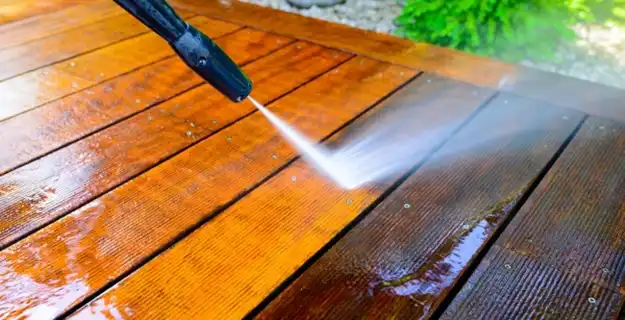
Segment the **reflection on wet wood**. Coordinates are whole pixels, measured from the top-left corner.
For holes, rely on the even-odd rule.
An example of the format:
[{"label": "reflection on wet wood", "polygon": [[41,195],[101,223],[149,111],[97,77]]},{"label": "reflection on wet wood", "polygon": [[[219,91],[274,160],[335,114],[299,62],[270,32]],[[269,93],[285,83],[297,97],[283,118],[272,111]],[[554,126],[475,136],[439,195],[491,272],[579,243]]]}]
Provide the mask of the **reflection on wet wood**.
[{"label": "reflection on wet wood", "polygon": [[0,3],[0,24],[6,24],[13,23],[20,20],[58,10],[85,2],[82,0],[47,0],[43,1],[41,0],[6,0],[1,2]]},{"label": "reflection on wet wood", "polygon": [[532,182],[581,121],[581,114],[567,110],[555,109],[523,99],[503,95],[495,99],[429,161],[387,198],[296,280],[259,315],[259,319],[327,318],[424,319],[430,317],[480,250],[484,249],[487,240],[511,211]]},{"label": "reflection on wet wood", "polygon": [[[6,283],[25,277],[43,280],[46,287],[32,295],[7,294],[0,304],[16,315],[26,314],[42,303],[52,302],[60,313],[112,280],[127,272],[135,265],[166,245],[180,234],[264,179],[296,155],[261,116],[256,113],[223,130],[179,154],[168,161],[104,195],[57,222],[8,248],[8,252],[17,252],[31,248],[39,248],[48,259],[60,254],[56,259],[60,264],[47,266],[45,270],[29,268],[37,263],[28,259],[4,259],[14,273],[5,273],[3,278]],[[328,134],[372,104],[382,96],[407,80],[412,73],[402,68],[368,60],[363,63],[352,59],[336,73],[328,73],[292,93],[272,107],[279,112],[288,112],[294,121],[306,123],[310,134],[318,138]],[[69,279],[77,280],[85,290],[60,302],[50,301]],[[217,107],[215,111],[227,111],[233,104],[220,99],[224,105],[223,110]],[[379,75],[374,81],[359,81]],[[51,279],[46,274],[59,274]],[[65,239],[51,243],[50,239]],[[198,109],[206,105],[194,104]],[[176,107],[173,101],[168,107]],[[338,55],[339,61],[346,56]],[[336,110],[335,105],[344,106]],[[404,77],[398,74],[405,71]]]},{"label": "reflection on wet wood", "polygon": [[[486,320],[504,317],[518,317],[531,314],[544,317],[564,319],[617,319],[620,306],[625,302],[625,216],[623,208],[623,191],[625,187],[625,127],[622,123],[591,117],[584,124],[577,135],[497,242],[495,247],[486,256],[481,270],[473,275],[445,314],[446,319],[462,318],[478,311]],[[499,301],[510,301],[501,305]]]},{"label": "reflection on wet wood", "polygon": [[[143,314],[175,296],[179,303],[162,311],[163,317],[174,317],[212,319],[239,319],[244,316],[293,272],[386,190],[397,176],[384,183],[350,191],[343,190],[304,164],[298,161],[243,198],[167,252],[155,259],[102,297],[80,311],[77,316],[89,316],[122,308],[134,314]],[[404,89],[415,93],[424,89],[426,98],[428,85],[445,93],[434,99],[421,99],[422,95],[414,94],[411,114],[414,126],[424,131],[439,125],[446,125],[450,119],[466,119],[489,96],[483,94],[473,95],[477,88],[440,79],[430,82],[422,77]],[[298,126],[313,129],[310,117],[307,122],[297,122]],[[370,112],[357,122],[377,119]],[[166,286],[174,280],[182,286]],[[291,122],[296,122],[286,113],[280,112]],[[292,101],[294,94],[284,99]],[[438,143],[444,138],[444,134],[438,137]],[[427,150],[421,154],[421,159],[427,154]],[[454,129],[449,127],[447,135]],[[324,117],[321,113],[314,117]]]}]

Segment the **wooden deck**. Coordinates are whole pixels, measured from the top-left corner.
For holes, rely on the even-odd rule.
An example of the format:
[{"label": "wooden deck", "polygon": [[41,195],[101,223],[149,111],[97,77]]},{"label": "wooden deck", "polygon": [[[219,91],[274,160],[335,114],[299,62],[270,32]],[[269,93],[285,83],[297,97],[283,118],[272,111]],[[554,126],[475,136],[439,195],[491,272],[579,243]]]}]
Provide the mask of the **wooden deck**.
[{"label": "wooden deck", "polygon": [[350,191],[342,189],[310,167],[249,102],[232,104],[190,71],[165,42],[109,0],[81,1],[60,0],[34,1],[0,0],[0,319],[108,318],[221,319],[625,319],[625,91],[621,90],[247,4],[200,0],[178,0],[170,2],[184,18],[213,38],[239,63],[256,85],[251,95],[315,141],[337,145],[377,116],[400,108],[415,130],[433,130],[453,122],[429,141],[427,150],[415,158],[413,167],[387,180]]}]

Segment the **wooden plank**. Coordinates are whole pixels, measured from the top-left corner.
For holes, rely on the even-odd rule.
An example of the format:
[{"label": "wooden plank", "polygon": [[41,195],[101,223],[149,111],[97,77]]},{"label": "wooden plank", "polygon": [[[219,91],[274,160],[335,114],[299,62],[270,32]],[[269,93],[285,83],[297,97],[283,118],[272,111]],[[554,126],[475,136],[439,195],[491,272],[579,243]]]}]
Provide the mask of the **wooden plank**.
[{"label": "wooden plank", "polygon": [[511,64],[454,50],[411,41],[392,36],[311,18],[274,9],[236,1],[173,0],[171,3],[177,8],[216,18],[238,23],[348,51],[389,62],[438,74],[474,84],[521,95],[557,105],[573,108],[590,114],[608,117],[625,121],[625,90],[521,66]]},{"label": "wooden plank", "polygon": [[259,314],[259,319],[328,318],[422,319],[430,318],[487,241],[511,212],[529,184],[533,182],[582,120],[582,115],[575,111],[556,108],[529,100],[508,95],[500,95],[432,159],[407,180],[290,285]]},{"label": "wooden plank", "polygon": [[0,80],[4,80],[71,57],[93,50],[145,33],[149,32],[148,28],[129,14],[125,14],[97,22],[81,28],[71,30],[35,41],[5,49],[0,52],[0,62],[4,66],[0,71]]},{"label": "wooden plank", "polygon": [[[111,78],[162,59],[176,55],[173,50],[166,41],[155,33],[151,32],[77,57],[54,66],[64,72],[91,81],[100,81]],[[231,33],[241,28],[240,26],[202,17],[188,18],[188,22],[211,38],[217,38],[225,34]],[[260,32],[245,34],[263,37],[268,33]],[[240,42],[236,42],[235,46],[241,47]],[[253,42],[258,39],[248,39]],[[222,45],[228,42],[221,41]]]},{"label": "wooden plank", "polygon": [[618,319],[619,310],[625,299],[625,213],[623,205],[623,191],[625,187],[625,125],[606,119],[590,117],[562,155],[501,236],[462,290],[446,311],[443,318],[450,319],[466,318],[470,316],[491,319],[505,319],[537,316],[562,319]]},{"label": "wooden plank", "polygon": [[[241,319],[282,281],[323,246],[341,229],[381,195],[397,177],[375,185],[350,191],[342,190],[299,160],[241,199],[215,218],[151,261],[76,313],[75,317],[106,315],[121,306],[134,317],[142,318],[150,316],[155,307],[176,296],[177,304],[166,304],[167,308],[159,308],[159,315],[165,318],[173,317],[211,319]],[[484,91],[474,95],[476,87],[442,79],[420,78],[402,91],[404,95],[401,107],[412,120],[409,125],[415,133],[434,128],[438,125],[465,119],[487,98]],[[314,132],[315,118],[322,119],[328,115],[318,112],[298,120],[287,110],[276,108],[277,113],[309,134]],[[451,126],[432,139],[430,149],[451,133]],[[354,124],[365,127],[367,119],[375,121],[378,112],[370,112]],[[262,150],[262,157],[254,156],[252,161],[265,161],[275,148]],[[414,158],[415,163],[428,154],[426,150]],[[386,107],[391,108],[396,102],[388,99]],[[301,108],[301,112],[310,113],[313,108]],[[249,138],[232,136],[232,141]],[[177,270],[175,276],[171,273],[174,265]],[[286,100],[298,98],[291,94]],[[339,144],[341,135],[333,143]],[[384,110],[383,105],[373,110]],[[295,100],[294,106],[301,105]]]},{"label": "wooden plank", "polygon": [[[154,33],[150,32],[80,56],[67,62],[62,62],[4,81],[0,83],[0,91],[8,93],[3,98],[3,107],[0,111],[0,121],[19,114],[104,81],[141,67],[155,62],[175,54],[165,41],[161,39]],[[234,25],[220,22],[202,17],[188,19],[192,23],[211,37],[217,37],[233,31],[240,27]],[[261,32],[257,34],[266,34]]]},{"label": "wooden plank", "polygon": [[57,0],[51,1],[29,0],[21,0],[17,1],[5,1],[0,4],[0,24],[4,24],[13,22],[49,12],[51,12],[75,5],[84,2],[80,0]]},{"label": "wooden plank", "polygon": [[[205,84],[152,109],[128,119],[0,178],[0,185],[13,186],[10,191],[5,193],[0,201],[0,207],[5,207],[0,225],[0,244],[4,245],[24,236],[119,185],[212,133],[228,125],[252,111],[251,105],[233,107],[231,102]],[[316,45],[298,43],[299,49],[292,45],[244,67],[250,76],[260,81],[255,89],[261,102],[268,102],[293,89],[347,59],[348,55],[328,50]],[[191,120],[172,116],[167,110],[179,105],[191,107],[192,103],[194,108],[211,110],[205,114],[221,121],[208,127],[202,127]],[[81,179],[79,184],[74,172],[90,172],[88,180]],[[288,66],[297,68],[302,72],[284,71]],[[27,199],[41,199],[35,205]],[[269,71],[272,78],[263,77]],[[268,44],[266,50],[276,45]],[[49,190],[55,190],[51,198]],[[52,168],[43,171],[38,168]]]},{"label": "wooden plank", "polygon": [[[103,83],[86,90],[46,105],[0,123],[0,144],[6,152],[0,152],[0,176],[27,162],[45,155],[67,144],[80,139],[92,133],[152,106],[167,100],[183,92],[201,84],[203,80],[189,69],[178,57],[172,57]],[[228,44],[227,52],[238,62],[245,62],[274,50],[293,40],[287,38],[249,29],[245,29],[215,40],[220,45]]]},{"label": "wooden plank", "polygon": [[109,18],[124,13],[123,9],[111,1],[104,0],[89,1],[89,4],[81,4],[69,7],[64,9],[15,22],[10,24],[0,25],[0,49],[3,49],[35,40],[43,38],[75,28],[79,28],[97,21]]},{"label": "wooden plank", "polygon": [[[260,114],[256,113],[206,139],[158,166],[104,195],[53,224],[1,252],[1,261],[6,261],[6,273],[0,279],[0,283],[8,288],[5,297],[0,296],[0,308],[6,308],[8,314],[17,316],[30,312],[41,305],[53,305],[58,313],[88,297],[105,285],[124,274],[175,239],[182,232],[196,224],[259,182],[293,158],[295,154]],[[352,60],[340,67],[340,72],[326,74],[296,91],[274,105],[274,110],[291,113],[291,120],[306,121],[306,128],[315,138],[326,135],[368,107],[383,95],[408,79],[413,73],[402,68],[369,60]],[[46,287],[32,295],[24,294],[19,287],[7,285],[25,277],[33,279],[46,279]],[[72,283],[85,290],[64,293],[62,288],[71,285],[66,279],[68,270],[81,270],[79,274],[72,272]],[[27,252],[32,245],[41,249],[40,255],[59,263],[41,265],[42,261]],[[322,119],[311,115],[329,113],[333,115]],[[78,259],[66,258],[69,252]],[[405,76],[399,76],[399,71],[405,71]],[[197,106],[211,108],[206,103]],[[277,154],[277,159],[272,158],[271,153]],[[44,247],[38,246],[43,242],[48,244]]]}]

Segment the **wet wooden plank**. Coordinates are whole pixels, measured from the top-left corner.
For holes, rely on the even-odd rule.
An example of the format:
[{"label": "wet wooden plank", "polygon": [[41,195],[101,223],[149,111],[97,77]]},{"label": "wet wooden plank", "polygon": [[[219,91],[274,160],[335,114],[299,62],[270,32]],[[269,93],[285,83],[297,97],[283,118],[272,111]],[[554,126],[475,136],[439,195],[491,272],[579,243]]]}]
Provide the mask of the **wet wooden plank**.
[{"label": "wet wooden plank", "polygon": [[478,268],[444,314],[445,319],[471,318],[504,319],[536,316],[565,319],[617,319],[619,310],[625,300],[625,212],[623,208],[623,191],[625,187],[625,125],[606,119],[590,117],[548,174],[486,256]]},{"label": "wet wooden plank", "polygon": [[590,114],[608,117],[625,121],[625,115],[622,111],[625,105],[625,90],[512,64],[469,54],[459,51],[411,41],[388,35],[382,34],[272,9],[238,1],[171,0],[171,3],[177,8],[224,20],[247,25],[332,47],[339,48],[362,55],[438,74],[474,84],[513,93],[557,105],[573,108]]},{"label": "wet wooden plank", "polygon": [[105,0],[91,1],[87,4],[81,4],[69,7],[64,9],[18,21],[10,24],[0,25],[0,49],[3,49],[35,40],[43,38],[75,28],[79,28],[100,20],[106,19],[124,13],[123,9],[117,5],[113,1]]},{"label": "wet wooden plank", "polygon": [[[301,161],[297,161],[251,192],[213,219],[157,257],[75,314],[76,318],[110,314],[118,309],[140,318],[148,317],[157,305],[167,304],[167,308],[159,308],[159,315],[165,317],[216,319],[241,319],[278,285],[383,193],[396,180],[398,175],[376,185],[346,191],[317,173]],[[468,117],[483,102],[488,99],[487,92],[481,91],[475,95],[476,87],[442,79],[419,78],[402,91],[404,96],[397,100],[388,100],[387,105],[377,107],[352,125],[366,128],[368,120],[375,121],[380,112],[395,105],[404,110],[403,114],[413,119],[408,123],[413,133],[427,131],[439,125],[457,124]],[[322,119],[328,115],[320,112],[301,120],[295,118],[291,111],[276,107],[277,113],[309,134],[314,132],[315,118]],[[455,126],[449,126],[414,158],[415,164],[452,132]],[[339,134],[332,144],[337,146],[350,136]],[[274,150],[268,149],[262,151],[262,162]],[[164,303],[175,297],[177,304]],[[232,141],[249,138],[233,136]],[[310,114],[311,108],[306,107],[302,111]],[[296,96],[292,95],[284,99],[291,100]]]},{"label": "wet wooden plank", "polygon": [[[40,305],[53,305],[57,313],[77,303],[111,281],[130,271],[133,267],[176,239],[180,233],[191,227],[259,182],[293,158],[295,154],[260,114],[256,113],[188,149],[169,160],[95,200],[62,219],[1,252],[6,272],[0,281],[7,288],[7,294],[0,298],[0,305],[9,315],[16,316],[30,312]],[[385,94],[407,80],[412,73],[408,69],[403,77],[398,75],[402,68],[369,60],[362,61],[352,60],[340,67],[340,72],[326,74],[296,91],[274,105],[273,109],[291,114],[291,120],[305,123],[309,133],[318,138],[328,134],[368,107]],[[22,290],[7,283],[41,281],[45,285],[32,294],[11,294],[10,290]],[[28,248],[42,249],[38,255],[30,255]],[[69,285],[79,290],[64,291]],[[37,257],[46,257],[45,262]],[[210,107],[201,103],[199,107]]]},{"label": "wet wooden plank", "polygon": [[423,319],[430,318],[478,253],[509,214],[527,188],[538,176],[583,119],[579,112],[554,107],[519,97],[503,94],[498,97],[460,132],[432,159],[408,179],[281,293],[260,314],[258,319],[327,318]]},{"label": "wet wooden plank", "polygon": [[[140,112],[152,105],[154,96],[163,96],[167,99],[202,83],[201,79],[195,76],[177,59],[161,66],[162,70],[178,70],[168,72],[165,77],[149,77],[139,81],[140,72],[133,80],[141,82],[149,81],[153,87],[144,87],[141,95],[120,91],[122,105],[116,102],[119,98],[99,98],[106,102],[97,106],[64,104],[70,113],[70,118],[52,125],[49,118],[42,119],[47,127],[37,128],[30,132],[40,134],[27,140],[44,145],[24,145],[25,140],[12,137],[17,147],[39,150],[70,142],[62,139],[72,138],[76,140],[120,118],[139,113],[130,118],[5,175],[0,178],[0,189],[5,189],[0,200],[0,246],[5,246],[9,243],[26,235],[140,173],[194,142],[205,137],[250,110],[240,107],[236,109],[210,86],[203,85],[145,112]],[[284,67],[286,62],[301,63],[302,56],[287,58],[284,53],[293,55],[293,50],[283,50],[279,54],[270,56],[245,67],[255,75],[255,71],[268,69],[276,73],[278,82],[268,82],[277,86],[269,91],[274,94],[263,98],[272,99],[325,70],[329,61],[321,59],[314,59],[321,64],[297,75],[289,74],[290,80],[279,77],[276,69]],[[287,43],[287,39],[257,31],[250,31],[216,40],[229,43],[229,48],[234,49],[231,58],[243,65],[282,46],[277,40]],[[182,104],[198,109],[207,109],[216,114],[229,112],[221,118],[227,120],[203,129],[194,123],[172,115],[167,110]],[[68,117],[66,113],[51,109],[48,115]],[[316,47],[309,50],[308,59],[322,48]],[[186,81],[180,81],[181,77],[171,75],[186,73]],[[94,100],[106,90],[94,93]],[[7,132],[19,132],[18,128],[12,127]],[[131,108],[118,108],[127,103]],[[9,150],[6,154],[13,155],[14,151]],[[88,172],[87,177],[78,173]],[[258,92],[264,92],[262,84]]]},{"label": "wet wooden plank", "polygon": [[[0,152],[0,175],[34,159],[41,157],[65,145],[154,105],[167,100],[202,83],[202,79],[194,73],[176,56],[164,60],[145,67],[46,105],[0,123],[0,144],[6,152]],[[272,51],[294,40],[249,29],[244,29],[221,38],[216,38],[216,42],[237,61],[244,62]]]},{"label": "wet wooden plank", "polygon": [[[32,71],[0,83],[0,91],[8,93],[2,97],[3,107],[0,111],[0,121],[19,114],[89,87],[141,67],[175,55],[174,51],[161,39],[155,33],[150,32],[80,56],[65,62],[60,62],[38,70]],[[211,37],[217,37],[233,31],[240,27],[234,25],[220,22],[201,17],[188,19],[191,23]]]},{"label": "wet wooden plank", "polygon": [[82,3],[84,2],[80,0],[55,0],[51,1],[31,0],[20,0],[18,1],[4,1],[0,3],[0,24],[6,24],[38,15],[55,11]]}]

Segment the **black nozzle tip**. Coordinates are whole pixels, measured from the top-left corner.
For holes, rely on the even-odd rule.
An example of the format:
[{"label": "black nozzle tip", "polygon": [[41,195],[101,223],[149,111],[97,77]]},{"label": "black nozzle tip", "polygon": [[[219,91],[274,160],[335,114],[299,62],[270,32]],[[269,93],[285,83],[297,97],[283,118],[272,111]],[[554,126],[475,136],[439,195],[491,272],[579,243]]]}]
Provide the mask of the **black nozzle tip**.
[{"label": "black nozzle tip", "polygon": [[213,41],[201,32],[192,26],[188,25],[187,31],[175,41],[170,44],[175,51],[189,67],[224,95],[234,102],[239,102],[248,97],[252,89],[252,82],[232,59]]}]

